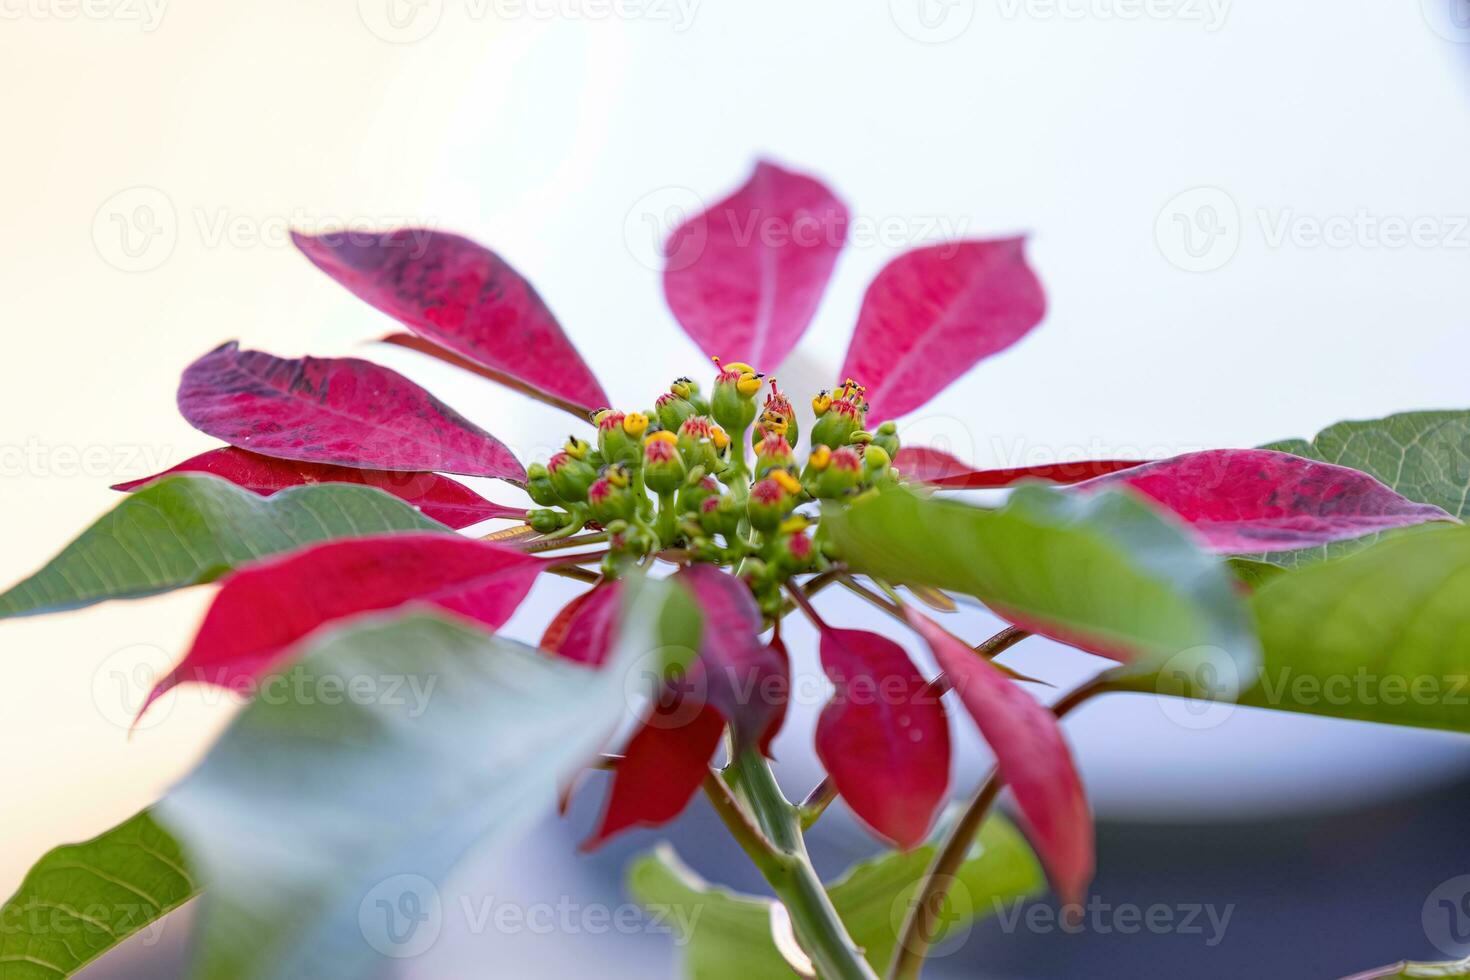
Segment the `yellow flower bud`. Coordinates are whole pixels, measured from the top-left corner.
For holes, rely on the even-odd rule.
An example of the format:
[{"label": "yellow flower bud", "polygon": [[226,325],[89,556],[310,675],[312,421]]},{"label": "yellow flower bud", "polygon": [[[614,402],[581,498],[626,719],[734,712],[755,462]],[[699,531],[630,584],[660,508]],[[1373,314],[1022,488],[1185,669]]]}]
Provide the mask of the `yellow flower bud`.
[{"label": "yellow flower bud", "polygon": [[825,445],[819,445],[813,448],[808,461],[810,467],[814,470],[819,471],[825,470],[831,462],[831,449]]},{"label": "yellow flower bud", "polygon": [[820,416],[824,415],[829,409],[832,403],[832,398],[829,392],[824,390],[812,399],[812,407],[815,415]]},{"label": "yellow flower bud", "polygon": [[743,396],[752,397],[762,388],[762,376],[745,369],[736,383],[736,390]]},{"label": "yellow flower bud", "polygon": [[730,445],[730,438],[725,430],[717,424],[712,427],[711,441],[717,450],[722,451]]},{"label": "yellow flower bud", "polygon": [[630,485],[630,475],[628,469],[624,466],[620,464],[615,464],[606,468],[604,475],[605,479],[613,486],[620,488],[624,488]]},{"label": "yellow flower bud", "polygon": [[792,474],[785,470],[778,469],[771,472],[768,476],[774,480],[788,493],[795,495],[800,493],[802,489],[800,482]]},{"label": "yellow flower bud", "polygon": [[666,442],[670,444],[677,444],[677,436],[673,432],[666,430],[659,430],[648,435],[647,442]]},{"label": "yellow flower bud", "polygon": [[624,418],[623,425],[624,432],[634,438],[638,438],[647,430],[649,423],[648,417],[642,413],[637,411],[628,413]]},{"label": "yellow flower bud", "polygon": [[778,531],[783,534],[798,533],[807,529],[810,525],[810,521],[806,516],[799,514],[795,514],[785,519],[778,527]]},{"label": "yellow flower bud", "polygon": [[568,455],[576,459],[585,459],[590,450],[590,444],[583,440],[579,439],[575,436],[569,436],[569,437],[563,448]]}]

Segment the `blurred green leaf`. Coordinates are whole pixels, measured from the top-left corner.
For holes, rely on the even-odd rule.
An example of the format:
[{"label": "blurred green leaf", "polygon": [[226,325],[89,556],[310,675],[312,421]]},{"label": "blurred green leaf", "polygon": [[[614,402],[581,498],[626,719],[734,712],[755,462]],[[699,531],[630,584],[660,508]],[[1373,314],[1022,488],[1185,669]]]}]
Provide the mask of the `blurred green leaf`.
[{"label": "blurred green leaf", "polygon": [[49,852],[29,871],[18,890],[0,910],[0,978],[7,980],[48,980],[70,976],[115,945],[144,930],[195,895],[198,890],[175,840],[145,811],[105,833],[82,843],[64,845]]},{"label": "blurred green leaf", "polygon": [[[263,980],[280,977],[359,978],[435,939],[442,916],[437,886],[467,853],[508,846],[554,809],[559,788],[592,758],[611,734],[661,684],[665,666],[698,647],[697,616],[687,595],[666,581],[629,585],[633,604],[613,653],[603,669],[589,669],[427,612],[361,619],[309,639],[297,663],[266,683],[195,771],[156,808],[161,820],[177,834],[206,888],[200,915],[195,976],[212,980]],[[677,614],[665,613],[670,602],[688,606]]]},{"label": "blurred green leaf", "polygon": [[[656,927],[669,929],[683,949],[684,975],[691,980],[753,980],[796,975],[779,953],[771,933],[771,899],[742,895],[708,884],[686,866],[667,843],[635,861],[628,869],[627,886],[632,896],[650,912]],[[887,969],[897,942],[898,930],[923,874],[935,855],[933,843],[908,852],[891,852],[854,866],[828,889],[834,906],[870,963],[880,973]],[[1006,905],[1040,893],[1046,885],[1042,869],[1024,839],[1010,822],[998,815],[987,820],[967,860],[961,865],[940,920],[949,934],[991,915]]]},{"label": "blurred green leaf", "polygon": [[1245,704],[1336,717],[1470,732],[1470,527],[1439,526],[1393,537],[1348,557],[1304,567],[1272,577],[1252,597],[1265,657],[1259,683],[1239,699]]},{"label": "blurred green leaf", "polygon": [[215,580],[238,565],[323,540],[399,531],[449,530],[407,504],[374,487],[328,484],[290,488],[265,498],[211,475],[170,476],[127,496],[36,573],[0,596],[0,618],[78,608],[109,599],[139,597]]},{"label": "blurred green leaf", "polygon": [[1135,663],[1146,673],[1170,661],[1171,669],[1192,670],[1202,662],[1227,667],[1244,683],[1256,674],[1258,652],[1245,605],[1225,564],[1200,550],[1183,528],[1130,492],[1112,491],[1083,495],[1034,486],[1021,486],[1000,509],[983,509],[946,499],[925,499],[894,486],[845,508],[828,508],[822,519],[846,561],[857,570],[891,582],[918,583],[973,595],[1018,625]]}]

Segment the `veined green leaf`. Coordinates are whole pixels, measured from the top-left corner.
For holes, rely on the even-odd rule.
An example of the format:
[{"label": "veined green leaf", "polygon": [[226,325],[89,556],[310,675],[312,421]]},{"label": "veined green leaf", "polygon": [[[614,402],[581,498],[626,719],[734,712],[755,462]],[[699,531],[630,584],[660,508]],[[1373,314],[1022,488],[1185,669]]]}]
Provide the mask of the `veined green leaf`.
[{"label": "veined green leaf", "polygon": [[[691,980],[752,980],[794,975],[772,940],[771,899],[739,894],[708,884],[686,866],[667,843],[632,863],[627,873],[629,892],[684,946],[684,975]],[[867,960],[881,974],[888,966],[896,946],[898,928],[934,853],[933,843],[905,852],[891,852],[854,866],[829,889],[832,901],[856,943],[864,949]],[[1006,905],[1039,893],[1046,887],[1042,869],[1020,833],[1006,818],[996,815],[986,821],[967,860],[960,866],[940,920],[948,934],[994,914]]]},{"label": "veined green leaf", "polygon": [[40,859],[0,912],[0,977],[4,980],[49,980],[70,976],[115,945],[144,930],[195,895],[198,889],[175,840],[145,811],[87,842],[59,846]]},{"label": "veined green leaf", "polygon": [[[1470,518],[1470,410],[1406,412],[1375,420],[1343,421],[1323,430],[1310,442],[1300,439],[1285,440],[1262,447],[1356,469],[1369,474],[1410,500],[1432,504],[1461,519]],[[1403,532],[1387,532],[1297,551],[1251,557],[1290,568],[1348,554]]]},{"label": "veined green leaf", "polygon": [[126,497],[37,572],[0,596],[0,618],[72,609],[110,599],[139,597],[214,580],[241,564],[323,540],[399,531],[448,530],[407,504],[374,487],[328,484],[289,488],[266,499],[211,475],[179,475],[164,479]]},{"label": "veined green leaf", "polygon": [[1258,685],[1241,697],[1241,703],[1328,716],[1470,732],[1470,527],[1438,526],[1396,536],[1350,556],[1277,575],[1265,583],[1252,597],[1265,658]]},{"label": "veined green leaf", "polygon": [[390,957],[414,954],[432,944],[443,918],[437,886],[466,853],[509,845],[555,807],[558,790],[661,682],[666,663],[692,656],[698,645],[698,615],[687,595],[667,582],[648,582],[627,591],[637,594],[612,657],[601,670],[574,664],[431,613],[360,619],[310,640],[296,663],[262,688],[193,774],[157,806],[158,817],[177,834],[205,886],[194,976],[208,980],[265,980],[278,977],[357,978],[374,974]]},{"label": "veined green leaf", "polygon": [[1258,652],[1247,610],[1225,565],[1199,549],[1182,527],[1130,492],[1116,490],[1081,496],[1036,486],[1021,486],[1001,509],[981,509],[951,500],[921,498],[894,486],[844,509],[829,508],[822,520],[852,568],[891,582],[913,582],[972,595],[1023,627],[1135,664],[1145,673],[1169,663],[1170,673],[1190,674],[1204,664],[1214,665],[1217,676],[1237,678],[1242,686],[1256,675]]}]

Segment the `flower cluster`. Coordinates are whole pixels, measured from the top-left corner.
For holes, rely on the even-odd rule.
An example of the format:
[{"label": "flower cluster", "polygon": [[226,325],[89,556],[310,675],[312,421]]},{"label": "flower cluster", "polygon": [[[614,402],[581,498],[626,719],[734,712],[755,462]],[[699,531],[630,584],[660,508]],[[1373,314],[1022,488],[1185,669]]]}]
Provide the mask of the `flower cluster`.
[{"label": "flower cluster", "polygon": [[691,378],[678,378],[648,412],[602,409],[590,417],[597,430],[595,444],[573,435],[549,461],[529,466],[527,489],[540,508],[529,512],[527,521],[536,532],[562,539],[590,526],[605,529],[611,542],[603,573],[615,578],[621,565],[671,548],[690,560],[735,567],[766,613],[773,614],[781,603],[780,586],[792,575],[824,569],[834,554],[822,535],[818,508],[803,505],[855,496],[896,475],[892,462],[899,448],[895,425],[889,421],[871,433],[864,428],[867,409],[864,388],[850,379],[835,391],[823,391],[811,400],[816,418],[804,462],[797,457],[801,429],[791,402],[775,383],[743,362],[720,364],[708,399]]}]

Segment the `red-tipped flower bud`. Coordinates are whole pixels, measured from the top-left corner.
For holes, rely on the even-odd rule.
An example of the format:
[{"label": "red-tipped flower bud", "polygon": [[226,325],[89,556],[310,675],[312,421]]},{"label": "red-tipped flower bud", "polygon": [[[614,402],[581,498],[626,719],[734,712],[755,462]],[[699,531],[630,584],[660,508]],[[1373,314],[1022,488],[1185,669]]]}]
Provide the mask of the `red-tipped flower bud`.
[{"label": "red-tipped flower bud", "polygon": [[795,500],[778,479],[772,477],[758,481],[751,487],[747,508],[747,512],[752,527],[764,532],[774,531],[794,506]]},{"label": "red-tipped flower bud", "polygon": [[547,465],[550,483],[557,494],[564,500],[570,502],[580,502],[586,500],[588,489],[597,476],[591,464],[566,452],[561,452],[552,456]]},{"label": "red-tipped flower bud", "polygon": [[671,494],[680,487],[686,475],[685,464],[677,449],[675,435],[666,431],[656,432],[645,444],[643,460],[646,486],[657,494]]}]

